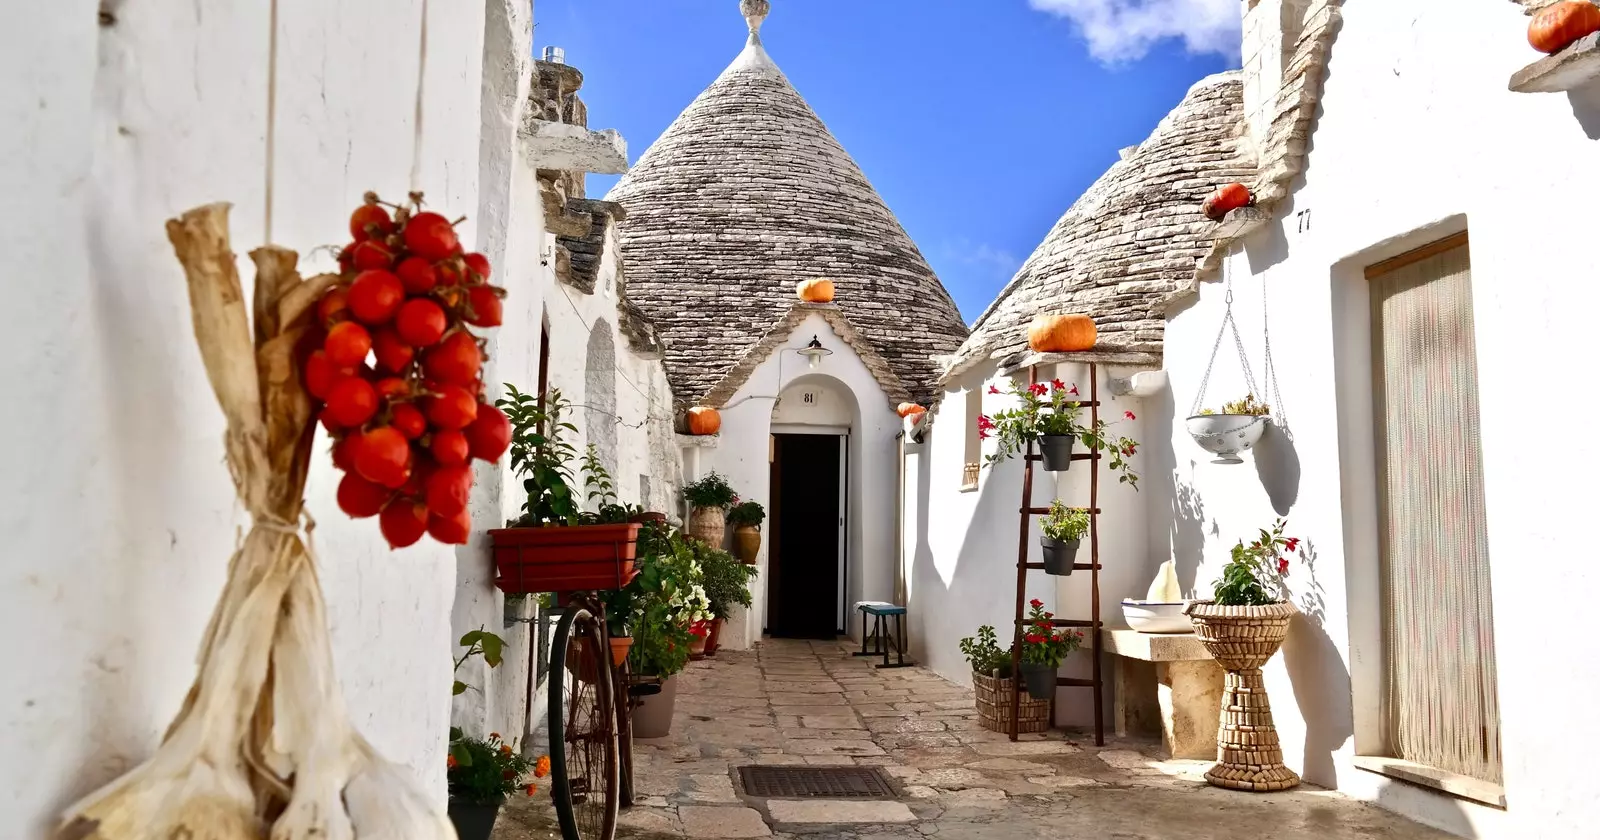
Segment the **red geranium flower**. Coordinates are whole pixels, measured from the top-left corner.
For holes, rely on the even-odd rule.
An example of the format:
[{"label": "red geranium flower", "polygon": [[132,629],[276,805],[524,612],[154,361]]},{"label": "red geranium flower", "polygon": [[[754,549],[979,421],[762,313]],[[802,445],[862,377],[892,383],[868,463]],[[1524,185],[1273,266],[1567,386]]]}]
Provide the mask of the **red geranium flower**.
[{"label": "red geranium flower", "polygon": [[1000,390],[996,386],[992,385],[988,389],[988,394],[1001,394]]},{"label": "red geranium flower", "polygon": [[1300,540],[1299,538],[1290,538],[1286,541],[1287,547],[1290,551],[1296,551]]},{"label": "red geranium flower", "polygon": [[1043,637],[1035,634],[1029,634],[1025,637],[1025,641],[1032,644],[1039,644],[1045,641]]},{"label": "red geranium flower", "polygon": [[980,415],[978,422],[979,429],[993,429],[994,425],[993,421],[988,415]]},{"label": "red geranium flower", "polygon": [[1040,608],[1044,605],[1041,599],[1034,599],[1029,602],[1031,607]]},{"label": "red geranium flower", "polygon": [[1125,411],[1124,415],[1126,420],[1136,420],[1135,414],[1131,411]]},{"label": "red geranium flower", "polygon": [[1042,383],[1034,383],[1029,386],[1029,392],[1037,396],[1045,395],[1048,391],[1048,387]]},{"label": "red geranium flower", "polygon": [[1278,558],[1278,570],[1280,575],[1285,575],[1288,573],[1289,565],[1289,561],[1285,558]]},{"label": "red geranium flower", "polygon": [[1051,381],[1053,382],[1051,384],[1054,390],[1065,390],[1067,386],[1065,385],[1063,381],[1058,378]]},{"label": "red geranium flower", "polygon": [[1079,395],[1079,391],[1075,383],[1069,390],[1069,394],[1075,396]]}]

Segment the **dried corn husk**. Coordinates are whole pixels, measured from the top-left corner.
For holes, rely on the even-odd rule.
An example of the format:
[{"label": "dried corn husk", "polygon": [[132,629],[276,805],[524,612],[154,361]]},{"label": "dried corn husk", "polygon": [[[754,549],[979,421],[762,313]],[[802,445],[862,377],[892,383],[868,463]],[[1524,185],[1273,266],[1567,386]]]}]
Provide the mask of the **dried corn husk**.
[{"label": "dried corn husk", "polygon": [[451,824],[405,769],[383,759],[351,725],[337,682],[315,561],[301,532],[303,493],[315,431],[311,403],[300,382],[296,351],[310,329],[309,315],[334,276],[299,277],[295,251],[269,246],[250,253],[257,269],[252,327],[229,241],[227,203],[198,207],[167,223],[168,234],[187,277],[195,332],[210,383],[228,420],[225,453],[238,496],[255,520],[230,564],[229,577],[202,640],[197,677],[158,751],[147,762],[67,809],[55,835],[63,840],[456,840]]}]

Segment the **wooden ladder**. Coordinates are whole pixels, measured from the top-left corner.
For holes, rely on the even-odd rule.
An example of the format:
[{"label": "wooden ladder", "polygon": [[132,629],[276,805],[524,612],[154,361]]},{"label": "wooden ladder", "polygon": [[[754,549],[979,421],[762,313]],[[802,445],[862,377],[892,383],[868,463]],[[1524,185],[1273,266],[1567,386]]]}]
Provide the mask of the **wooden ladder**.
[{"label": "wooden ladder", "polygon": [[[1062,687],[1085,687],[1092,688],[1096,746],[1104,746],[1104,727],[1102,655],[1099,572],[1101,568],[1098,535],[1098,479],[1101,451],[1094,450],[1089,452],[1074,452],[1071,459],[1090,461],[1090,498],[1087,510],[1090,518],[1090,563],[1074,563],[1074,571],[1089,571],[1091,576],[1091,608],[1089,620],[1053,618],[1054,627],[1082,628],[1088,633],[1092,647],[1092,679],[1057,677],[1056,684]],[[1025,690],[1020,667],[1020,654],[1024,628],[1030,624],[1024,612],[1027,601],[1027,571],[1044,569],[1044,564],[1027,562],[1032,518],[1049,513],[1049,507],[1032,506],[1034,464],[1044,459],[1031,440],[1024,449],[1024,468],[1020,516],[1012,661],[1012,709],[1009,725],[1009,739],[1017,741],[1021,693]],[[1078,405],[1091,411],[1091,429],[1099,424],[1098,373],[1097,364],[1089,363],[1090,399]],[[1037,383],[1037,364],[1029,368],[1029,385]],[[1050,717],[1053,726],[1055,718],[1055,699],[1052,695]]]}]

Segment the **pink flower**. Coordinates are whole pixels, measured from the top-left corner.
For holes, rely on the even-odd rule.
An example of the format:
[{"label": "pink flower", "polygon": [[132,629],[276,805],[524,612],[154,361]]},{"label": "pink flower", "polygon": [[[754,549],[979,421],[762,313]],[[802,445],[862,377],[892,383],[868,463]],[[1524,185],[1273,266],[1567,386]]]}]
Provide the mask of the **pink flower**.
[{"label": "pink flower", "polygon": [[987,393],[992,394],[1001,394],[1000,390],[995,386],[991,385],[988,389]]},{"label": "pink flower", "polygon": [[1079,395],[1079,391],[1075,383],[1069,390],[1069,395],[1075,396]]},{"label": "pink flower", "polygon": [[1136,415],[1131,411],[1125,411],[1124,413],[1125,419],[1130,420],[1136,420]]}]

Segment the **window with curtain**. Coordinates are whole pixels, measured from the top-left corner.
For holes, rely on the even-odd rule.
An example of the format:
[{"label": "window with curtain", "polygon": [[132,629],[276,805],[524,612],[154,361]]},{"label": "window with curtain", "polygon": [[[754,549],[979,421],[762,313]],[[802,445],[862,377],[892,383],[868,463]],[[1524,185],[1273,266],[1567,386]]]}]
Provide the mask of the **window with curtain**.
[{"label": "window with curtain", "polygon": [[1389,751],[1394,757],[1498,784],[1502,774],[1495,650],[1482,467],[1472,290],[1466,233],[1368,268],[1373,336],[1375,431],[1378,465],[1382,629],[1386,658],[1383,712]]}]

